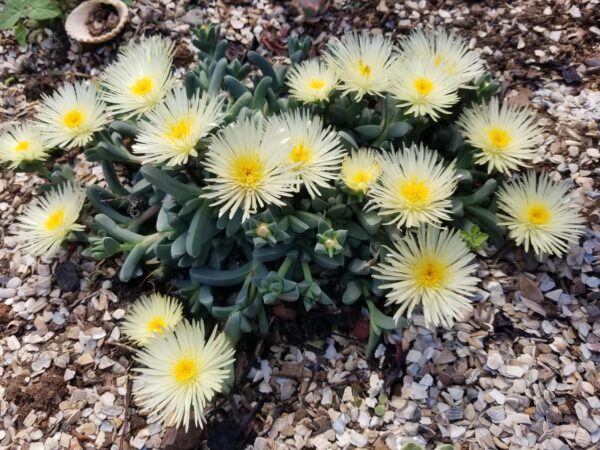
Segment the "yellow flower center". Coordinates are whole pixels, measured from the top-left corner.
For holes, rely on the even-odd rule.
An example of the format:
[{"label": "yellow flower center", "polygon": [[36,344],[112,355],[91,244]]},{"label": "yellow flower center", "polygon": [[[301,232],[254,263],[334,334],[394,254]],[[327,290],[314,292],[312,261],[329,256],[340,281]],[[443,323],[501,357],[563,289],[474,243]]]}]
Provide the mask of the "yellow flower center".
[{"label": "yellow flower center", "polygon": [[511,137],[508,131],[502,128],[495,127],[490,129],[488,133],[489,138],[493,146],[497,149],[504,149],[509,145],[511,141]]},{"label": "yellow flower center", "polygon": [[322,89],[325,85],[325,83],[323,80],[319,79],[314,79],[310,81],[309,86],[310,88],[314,90],[318,90]]},{"label": "yellow flower center", "polygon": [[540,203],[535,203],[530,205],[527,209],[526,216],[529,223],[533,225],[545,225],[550,221],[551,217],[551,211],[547,206]]},{"label": "yellow flower center", "polygon": [[369,65],[365,64],[364,64],[362,60],[359,60],[358,67],[359,65],[359,72],[362,77],[368,80],[370,78],[371,74],[371,69]]},{"label": "yellow flower center", "polygon": [[415,266],[415,283],[421,288],[431,288],[436,289],[444,286],[448,277],[448,271],[446,265],[433,258],[426,258]]},{"label": "yellow flower center", "polygon": [[83,112],[76,108],[75,108],[68,111],[63,117],[63,122],[65,126],[71,129],[79,127],[83,123],[84,117]]},{"label": "yellow flower center", "polygon": [[191,130],[191,121],[187,119],[182,119],[169,127],[169,131],[167,134],[168,137],[175,140],[181,140],[190,136]]},{"label": "yellow flower center", "polygon": [[265,173],[264,166],[257,153],[253,155],[242,155],[232,162],[232,171],[233,178],[238,184],[247,188],[255,189],[262,183]]},{"label": "yellow flower center", "polygon": [[156,316],[151,319],[148,325],[148,330],[151,332],[156,332],[160,334],[162,334],[166,326],[166,322],[164,318],[160,316]]},{"label": "yellow flower center", "polygon": [[428,78],[424,77],[421,77],[414,80],[414,86],[418,94],[423,96],[428,94],[433,90],[434,86],[433,82]]},{"label": "yellow flower center", "polygon": [[28,151],[30,148],[30,142],[28,141],[22,141],[18,142],[14,149],[15,151],[20,153],[23,152]]},{"label": "yellow flower center", "polygon": [[293,147],[289,155],[289,160],[295,163],[300,163],[304,164],[309,162],[312,156],[312,150],[302,142],[294,146]]},{"label": "yellow flower center", "polygon": [[131,87],[131,91],[134,95],[141,96],[148,94],[152,89],[154,84],[151,78],[147,77],[143,77],[136,80],[135,82]]},{"label": "yellow flower center", "polygon": [[374,178],[374,174],[372,172],[365,170],[357,170],[352,176],[350,180],[351,187],[353,190],[365,192]]},{"label": "yellow flower center", "polygon": [[50,231],[54,230],[63,224],[64,218],[64,209],[59,209],[50,215],[44,224],[45,229]]},{"label": "yellow flower center", "polygon": [[194,359],[186,357],[182,357],[176,361],[173,367],[173,375],[178,383],[186,384],[192,382],[197,378],[199,374],[198,362]]},{"label": "yellow flower center", "polygon": [[417,207],[422,205],[428,201],[430,197],[430,191],[425,180],[420,180],[414,177],[400,184],[399,190],[401,195],[411,207]]}]

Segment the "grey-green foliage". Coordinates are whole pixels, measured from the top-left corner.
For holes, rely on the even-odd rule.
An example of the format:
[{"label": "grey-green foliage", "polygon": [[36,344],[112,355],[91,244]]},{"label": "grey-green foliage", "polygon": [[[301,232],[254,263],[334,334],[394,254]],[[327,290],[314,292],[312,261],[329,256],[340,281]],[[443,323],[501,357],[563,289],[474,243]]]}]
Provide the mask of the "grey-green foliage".
[{"label": "grey-green foliage", "polygon": [[[283,302],[300,302],[306,310],[333,304],[366,304],[370,319],[369,353],[373,351],[383,331],[402,327],[405,321],[394,320],[382,312],[382,292],[371,276],[371,267],[379,258],[384,245],[390,245],[398,229],[385,226],[376,213],[364,211],[365,197],[351,194],[341,183],[323,190],[317,198],[297,194],[282,207],[269,207],[243,223],[241,211],[230,219],[219,214],[201,195],[205,186],[205,171],[197,159],[178,169],[140,165],[126,143],[138,133],[135,122],[116,121],[105,131],[97,134],[95,142],[85,150],[88,160],[102,162],[107,188],[95,186],[88,189],[90,204],[100,212],[92,225],[96,235],[90,239],[90,254],[97,258],[107,258],[121,253],[125,256],[119,276],[124,282],[151,271],[157,278],[172,282],[188,301],[192,314],[225,321],[225,330],[234,341],[245,332],[268,332],[268,306]],[[495,239],[502,239],[502,230],[497,227],[491,198],[496,185],[494,179],[481,183],[488,176],[473,169],[468,152],[451,120],[433,122],[406,116],[390,97],[358,100],[335,94],[328,103],[312,107],[312,112],[337,129],[341,140],[348,150],[362,146],[377,146],[384,150],[413,142],[423,142],[435,148],[448,160],[458,159],[461,179],[454,201],[455,227],[477,224]],[[227,41],[220,41],[218,28],[210,27],[196,32],[194,41],[201,60],[185,77],[186,90],[190,96],[198,92],[226,93],[227,122],[258,114],[266,116],[297,109],[300,105],[288,96],[285,81],[287,67],[276,68],[256,52],[249,52],[243,61],[225,58]],[[497,92],[497,85],[486,76],[472,89],[461,91],[461,101],[454,114],[471,102],[489,98]],[[289,39],[290,59],[296,64],[307,56],[310,40]],[[134,188],[127,190],[121,184],[114,164],[124,167]],[[201,154],[206,150],[202,141],[197,150]]]}]

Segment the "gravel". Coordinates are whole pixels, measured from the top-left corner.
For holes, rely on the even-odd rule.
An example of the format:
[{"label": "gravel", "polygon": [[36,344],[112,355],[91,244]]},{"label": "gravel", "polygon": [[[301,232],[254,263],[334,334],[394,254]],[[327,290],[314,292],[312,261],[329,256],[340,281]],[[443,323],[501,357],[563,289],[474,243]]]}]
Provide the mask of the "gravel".
[{"label": "gravel", "polygon": [[[263,342],[241,367],[238,387],[216,405],[239,423],[251,423],[254,434],[245,439],[256,449],[396,449],[408,441],[432,445],[443,441],[476,448],[588,449],[600,442],[600,411],[598,363],[600,359],[600,217],[599,84],[600,2],[596,0],[565,1],[550,7],[526,0],[495,7],[469,2],[367,2],[333,1],[324,15],[311,21],[298,16],[295,7],[261,0],[191,5],[186,1],[175,2],[147,0],[134,2],[131,21],[122,37],[106,46],[88,47],[70,43],[56,30],[37,30],[32,46],[17,48],[9,31],[0,47],[0,118],[5,124],[31,116],[41,95],[63,79],[95,78],[122,43],[143,34],[163,34],[175,40],[178,48],[178,75],[195,58],[190,51],[190,25],[219,22],[233,54],[241,55],[250,46],[283,62],[285,38],[292,34],[310,33],[318,47],[346,30],[365,27],[388,34],[406,32],[419,24],[451,27],[480,49],[512,103],[537,107],[545,133],[534,164],[569,183],[590,224],[586,234],[564,259],[532,260],[514,249],[480,261],[481,288],[473,311],[450,330],[427,331],[418,315],[402,333],[389,336],[370,361],[364,357],[364,343],[344,330],[326,329],[326,335],[297,340],[282,332],[277,342]],[[0,224],[4,236],[0,259],[0,449],[190,448],[202,440],[208,446],[212,436],[192,430],[187,434],[149,422],[131,404],[129,371],[133,353],[119,331],[119,322],[137,293],[112,281],[117,269],[109,264],[96,265],[74,249],[53,262],[17,255],[7,233],[40,182],[35,176],[4,171],[0,179]],[[87,184],[96,181],[99,172],[76,155],[75,170]],[[216,434],[231,425],[226,418],[210,414],[210,427]],[[283,322],[279,327],[285,329],[295,324]]]}]

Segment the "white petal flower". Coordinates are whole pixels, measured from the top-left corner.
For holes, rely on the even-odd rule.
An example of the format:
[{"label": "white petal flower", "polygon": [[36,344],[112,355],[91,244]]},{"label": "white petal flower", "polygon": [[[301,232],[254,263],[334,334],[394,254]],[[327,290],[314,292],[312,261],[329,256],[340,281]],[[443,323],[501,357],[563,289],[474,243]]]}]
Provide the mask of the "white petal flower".
[{"label": "white petal flower", "polygon": [[154,339],[161,336],[166,332],[173,330],[183,317],[183,310],[182,306],[177,299],[159,294],[153,294],[148,297],[142,297],[132,305],[126,316],[124,321],[121,326],[123,333],[138,344],[143,346],[146,345]]},{"label": "white petal flower", "polygon": [[18,223],[16,235],[19,250],[28,255],[37,256],[42,255],[48,257],[53,256],[58,250],[61,244],[72,231],[81,231],[85,227],[76,223],[85,199],[85,191],[71,184],[64,184],[47,193],[36,203],[28,206],[22,216],[18,217]]},{"label": "white petal flower", "polygon": [[548,176],[543,174],[538,176],[533,172],[529,173],[517,181],[508,184],[502,187],[498,195],[499,216],[501,220],[500,224],[508,227],[510,237],[519,245],[523,245],[527,252],[531,246],[536,254],[546,253],[561,256],[583,234],[585,219],[578,213],[577,208],[569,197],[567,184],[553,182]]},{"label": "white petal flower", "polygon": [[449,76],[432,62],[425,59],[406,59],[397,63],[395,69],[396,77],[390,90],[392,96],[399,101],[399,106],[407,108],[407,112],[416,116],[430,116],[433,120],[437,120],[441,114],[448,114],[452,106],[457,103],[459,99],[457,92],[459,85],[456,79]]},{"label": "white petal flower", "polygon": [[145,119],[139,123],[140,131],[132,148],[134,153],[140,155],[145,163],[162,164],[173,166],[186,163],[189,157],[197,156],[196,146],[199,142],[203,138],[220,123],[224,115],[221,111],[222,107],[222,100],[205,94],[200,97],[196,94],[189,100],[184,88],[178,88],[171,92],[165,101],[147,114]]},{"label": "white petal flower", "polygon": [[292,165],[295,173],[301,179],[309,194],[313,198],[319,195],[319,187],[329,187],[329,181],[338,178],[341,161],[345,153],[335,132],[330,128],[324,128],[322,121],[318,116],[311,117],[307,111],[301,112],[296,111],[275,117],[268,126],[276,128],[276,132],[280,131],[284,137],[284,145],[288,154],[286,163]]},{"label": "white petal flower", "polygon": [[505,103],[501,106],[495,97],[488,104],[476,105],[465,110],[459,120],[458,125],[465,135],[466,141],[476,149],[475,163],[481,165],[487,164],[488,174],[494,170],[508,174],[512,170],[517,170],[520,166],[524,166],[534,157],[541,133],[541,129],[535,124],[533,113],[528,109],[509,105]]},{"label": "white petal flower", "polygon": [[247,119],[228,126],[213,138],[206,156],[205,168],[215,176],[207,180],[208,184],[204,197],[215,201],[211,205],[220,207],[219,214],[221,216],[228,212],[231,219],[241,207],[243,211],[243,221],[263,207],[270,205],[283,205],[282,197],[289,197],[297,190],[298,180],[292,165],[286,164],[287,154],[282,152],[284,137],[281,132],[272,127],[266,130],[263,121]]},{"label": "white petal flower", "polygon": [[389,218],[388,224],[395,224],[399,227],[403,226],[414,227],[423,224],[440,224],[441,221],[450,219],[449,213],[451,209],[451,197],[456,188],[458,179],[453,164],[446,166],[438,158],[437,153],[422,146],[414,145],[410,148],[405,148],[401,151],[384,153],[379,157],[383,171],[379,184],[374,185],[369,193],[368,209],[377,210],[380,215]]},{"label": "white petal flower", "polygon": [[290,92],[290,96],[302,102],[307,103],[324,102],[328,100],[331,93],[336,87],[338,80],[334,72],[318,60],[314,60],[305,61],[298,65],[294,66],[287,75]]},{"label": "white petal flower", "polygon": [[340,89],[345,93],[352,93],[359,100],[365,95],[382,95],[389,87],[391,79],[396,75],[393,71],[394,58],[392,41],[380,35],[370,35],[366,33],[359,34],[353,33],[345,35],[341,40],[336,40],[328,46],[328,53],[324,56],[328,66],[334,70],[340,80]]},{"label": "white petal flower", "polygon": [[7,163],[9,168],[13,169],[19,166],[20,164],[46,160],[47,156],[48,147],[41,132],[33,123],[28,122],[21,125],[14,126],[0,135],[0,162]]},{"label": "white petal flower", "polygon": [[455,319],[460,318],[464,312],[471,308],[469,298],[475,291],[478,280],[474,275],[478,265],[472,264],[473,255],[469,253],[468,248],[457,232],[430,226],[423,226],[415,233],[410,231],[402,240],[396,241],[383,262],[374,267],[374,278],[386,281],[380,288],[391,290],[387,295],[387,305],[398,305],[393,318],[397,319],[406,313],[410,317],[416,305],[422,304],[426,326],[451,326]]},{"label": "white petal flower", "polygon": [[457,79],[462,86],[484,74],[484,67],[482,61],[475,52],[469,50],[466,42],[456,35],[441,29],[433,31],[424,31],[420,29],[415,31],[401,41],[402,52],[400,57],[410,61],[423,60],[432,62],[446,74]]},{"label": "white petal flower", "polygon": [[374,150],[368,149],[361,149],[357,151],[352,151],[351,155],[346,156],[342,163],[341,180],[349,190],[358,195],[363,195],[367,193],[373,184],[374,185],[380,176],[382,169],[377,155]]},{"label": "white petal flower", "polygon": [[110,65],[105,71],[102,84],[104,89],[103,98],[109,104],[112,111],[116,114],[122,114],[126,118],[149,111],[162,101],[173,85],[174,81],[172,75],[173,53],[173,44],[168,40],[158,37],[151,37],[123,48],[116,62]]},{"label": "white petal flower", "polygon": [[42,104],[36,117],[39,122],[40,129],[49,146],[53,147],[58,146],[68,148],[82,146],[91,141],[93,133],[104,128],[108,121],[105,111],[105,104],[99,100],[95,86],[91,85],[87,86],[82,82],[74,84],[66,84],[61,87],[51,96],[44,96]]},{"label": "white petal flower", "polygon": [[190,323],[183,321],[172,331],[167,332],[159,339],[154,339],[142,350],[137,355],[135,359],[145,367],[133,369],[140,374],[134,377],[133,392],[135,401],[153,419],[157,419],[167,426],[184,426],[187,432],[191,421],[201,427],[204,421],[204,409],[217,393],[221,392],[230,372],[230,367],[234,360],[234,351],[225,334],[216,331],[216,327],[207,340],[203,323]]}]

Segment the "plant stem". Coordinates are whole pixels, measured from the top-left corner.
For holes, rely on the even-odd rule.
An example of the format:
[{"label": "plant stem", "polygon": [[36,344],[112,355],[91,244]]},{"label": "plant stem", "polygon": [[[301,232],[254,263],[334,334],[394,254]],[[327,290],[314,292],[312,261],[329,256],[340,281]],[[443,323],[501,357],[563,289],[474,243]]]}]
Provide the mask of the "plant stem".
[{"label": "plant stem", "polygon": [[312,283],[313,280],[312,275],[309,264],[307,261],[303,261],[302,264],[302,269],[304,278],[308,283]]},{"label": "plant stem", "polygon": [[277,276],[281,278],[285,277],[285,275],[288,271],[292,263],[294,262],[293,259],[288,256],[286,256],[285,260],[284,260],[279,269],[277,272]]}]

